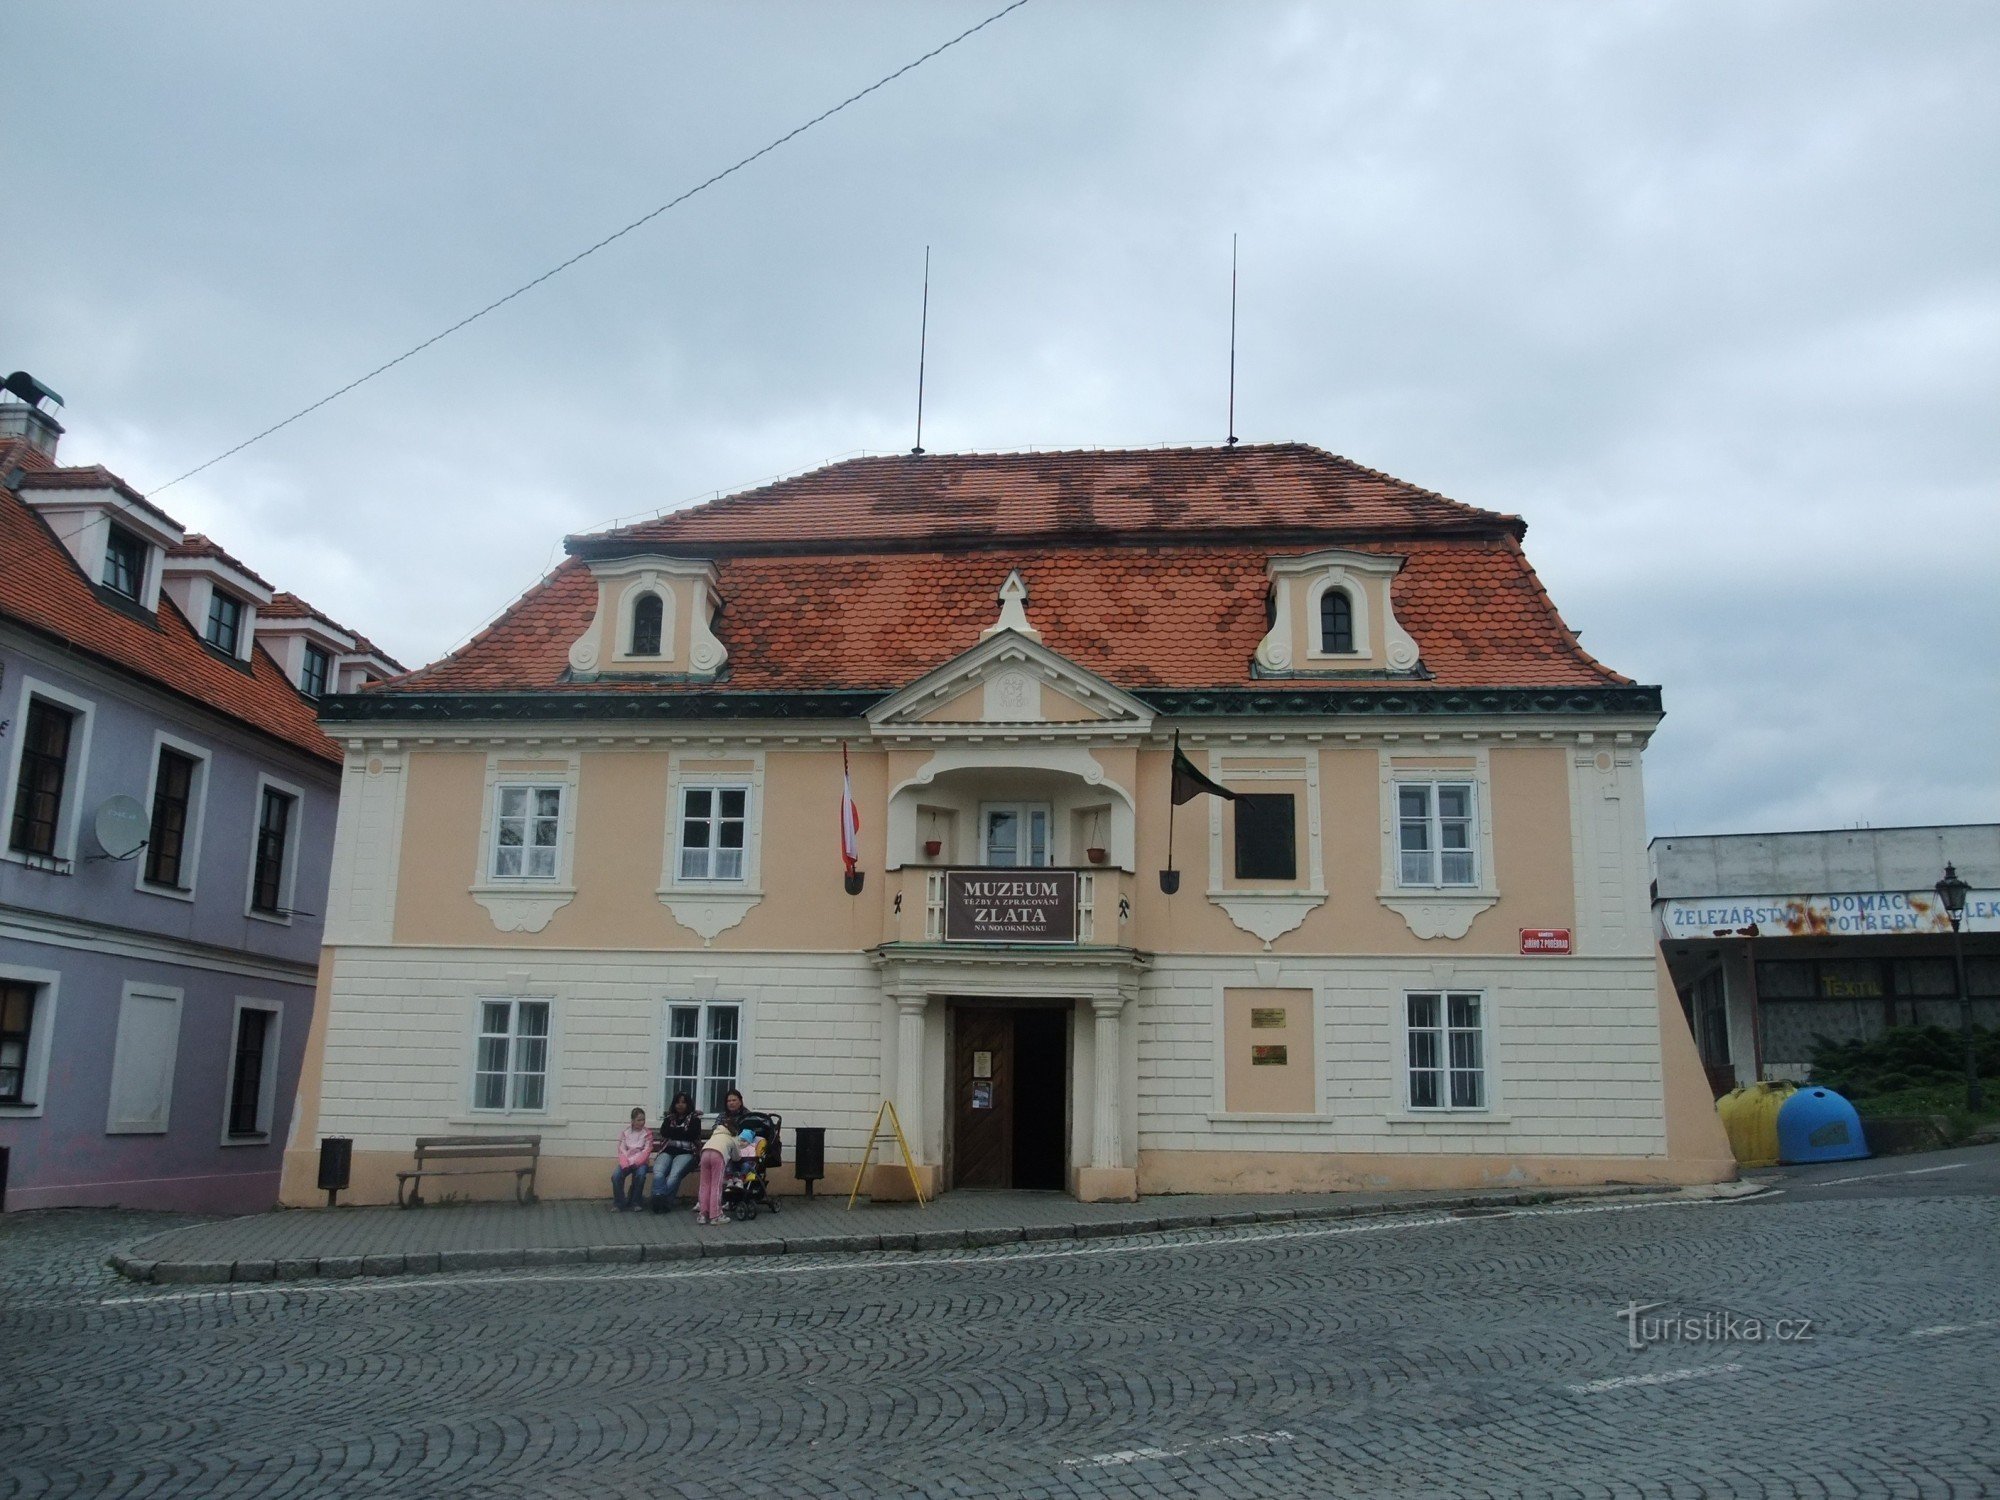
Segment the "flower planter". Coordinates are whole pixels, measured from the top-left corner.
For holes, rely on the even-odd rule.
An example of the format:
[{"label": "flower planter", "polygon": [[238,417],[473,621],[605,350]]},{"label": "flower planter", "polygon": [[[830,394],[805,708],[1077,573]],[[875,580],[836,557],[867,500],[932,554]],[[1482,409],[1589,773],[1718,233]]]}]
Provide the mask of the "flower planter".
[{"label": "flower planter", "polygon": [[924,843],[923,847],[926,857],[933,858],[938,857],[942,849],[942,840],[929,840]]},{"label": "flower planter", "polygon": [[1085,851],[1089,862],[1094,865],[1103,865],[1107,859],[1107,851],[1102,848],[1090,848]]}]

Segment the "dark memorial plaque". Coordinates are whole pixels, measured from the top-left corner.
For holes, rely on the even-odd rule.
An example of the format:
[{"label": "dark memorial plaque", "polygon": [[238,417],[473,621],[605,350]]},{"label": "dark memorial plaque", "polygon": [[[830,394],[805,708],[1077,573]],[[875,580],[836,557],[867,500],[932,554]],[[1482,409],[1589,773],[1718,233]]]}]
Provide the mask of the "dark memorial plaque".
[{"label": "dark memorial plaque", "polygon": [[1078,872],[1073,870],[993,868],[945,871],[945,940],[959,942],[1076,943],[1078,923]]}]

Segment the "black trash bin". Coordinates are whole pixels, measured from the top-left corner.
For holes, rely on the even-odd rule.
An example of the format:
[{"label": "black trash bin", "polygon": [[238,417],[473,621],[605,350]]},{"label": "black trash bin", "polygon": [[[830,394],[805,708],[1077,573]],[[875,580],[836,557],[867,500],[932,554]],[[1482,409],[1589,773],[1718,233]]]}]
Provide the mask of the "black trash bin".
[{"label": "black trash bin", "polygon": [[318,1168],[317,1186],[328,1193],[328,1205],[335,1206],[337,1192],[349,1188],[353,1142],[351,1138],[322,1138]]},{"label": "black trash bin", "polygon": [[10,1158],[10,1148],[0,1145],[0,1213],[4,1213],[6,1208],[6,1196]]},{"label": "black trash bin", "polygon": [[825,1127],[796,1127],[795,1135],[794,1177],[806,1184],[806,1196],[812,1196],[814,1183],[824,1178],[825,1144]]}]

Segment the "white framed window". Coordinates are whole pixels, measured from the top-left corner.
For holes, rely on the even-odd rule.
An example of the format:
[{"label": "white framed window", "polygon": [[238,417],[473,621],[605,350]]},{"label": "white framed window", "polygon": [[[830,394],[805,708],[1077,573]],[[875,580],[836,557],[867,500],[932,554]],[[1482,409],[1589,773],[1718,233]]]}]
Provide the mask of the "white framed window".
[{"label": "white framed window", "polygon": [[269,1143],[276,1114],[282,1008],[278,1003],[237,997],[232,1028],[228,1080],[224,1096],[222,1145],[249,1145]]},{"label": "white framed window", "polygon": [[665,606],[661,594],[650,588],[638,592],[631,603],[631,615],[626,654],[633,657],[657,657],[661,655],[664,635]]},{"label": "white framed window", "polygon": [[196,884],[211,753],[202,747],[161,732],[156,732],[146,802],[149,820],[147,845],[137,862],[137,888],[156,894],[192,900]]},{"label": "white framed window", "polygon": [[548,999],[482,999],[478,1005],[471,1107],[474,1111],[501,1113],[542,1113],[548,1108],[552,1004]]},{"label": "white framed window", "polygon": [[94,703],[29,676],[24,678],[7,738],[11,743],[7,766],[4,857],[66,874],[73,859],[85,785]]},{"label": "white framed window", "polygon": [[1405,1051],[1408,1109],[1415,1111],[1486,1110],[1489,1104],[1485,996],[1478,991],[1413,991],[1405,994]]},{"label": "white framed window", "polygon": [[56,1019],[56,1003],[60,976],[57,971],[0,964],[0,1118],[37,1117],[43,1113],[49,1060]]},{"label": "white framed window", "polygon": [[694,1099],[696,1108],[711,1117],[720,1111],[727,1092],[741,1089],[743,1033],[742,1003],[734,1001],[676,1002],[667,1005],[663,1109],[678,1092],[686,1091]]},{"label": "white framed window", "polygon": [[750,812],[750,786],[741,783],[727,784],[684,784],[680,791],[678,878],[682,881],[724,881],[741,883],[746,880],[746,852]]},{"label": "white framed window", "polygon": [[564,786],[558,783],[502,783],[495,790],[490,876],[497,881],[530,880],[555,881],[560,868]]},{"label": "white framed window", "polygon": [[1047,867],[1051,862],[1051,816],[1048,804],[1022,803],[991,803],[982,805],[980,812],[980,849],[982,865],[996,867]]},{"label": "white framed window", "polygon": [[246,914],[262,920],[288,925],[292,919],[299,847],[301,843],[304,799],[302,789],[264,774],[258,776],[254,806],[256,819],[251,842]]},{"label": "white framed window", "polygon": [[1475,785],[1469,781],[1404,781],[1397,782],[1397,880],[1402,887],[1471,888],[1479,886],[1476,834]]},{"label": "white framed window", "polygon": [[126,983],[120,1001],[105,1130],[107,1134],[165,1134],[169,1127],[183,996],[181,989],[138,983]]},{"label": "white framed window", "polygon": [[143,539],[115,523],[107,523],[104,563],[100,580],[103,586],[135,602],[140,601],[145,594],[151,548]]},{"label": "white framed window", "polygon": [[328,691],[333,669],[333,655],[322,647],[308,643],[303,648],[300,672],[300,689],[305,695],[317,698],[324,695]]}]

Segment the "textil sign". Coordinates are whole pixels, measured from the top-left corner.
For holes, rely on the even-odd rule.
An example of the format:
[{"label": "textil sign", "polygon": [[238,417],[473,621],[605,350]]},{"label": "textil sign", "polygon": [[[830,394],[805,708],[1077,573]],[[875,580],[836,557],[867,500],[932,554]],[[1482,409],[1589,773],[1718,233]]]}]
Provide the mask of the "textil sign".
[{"label": "textil sign", "polygon": [[1067,943],[1077,942],[1078,872],[1071,870],[1021,870],[982,869],[946,871],[944,936],[947,941],[993,941]]},{"label": "textil sign", "polygon": [[[1674,899],[1659,903],[1662,936],[1667,941],[1721,936],[1862,936],[1949,933],[1950,924],[1942,903],[1933,892],[1872,892],[1818,895],[1721,897],[1696,900]],[[1987,890],[1968,893],[1963,929],[1968,932],[2000,932],[2000,892]]]}]

